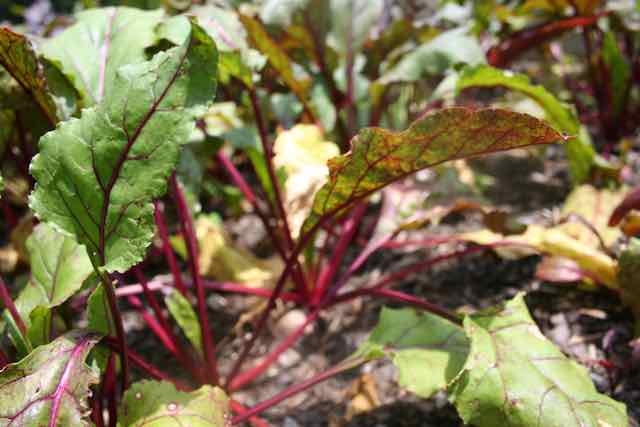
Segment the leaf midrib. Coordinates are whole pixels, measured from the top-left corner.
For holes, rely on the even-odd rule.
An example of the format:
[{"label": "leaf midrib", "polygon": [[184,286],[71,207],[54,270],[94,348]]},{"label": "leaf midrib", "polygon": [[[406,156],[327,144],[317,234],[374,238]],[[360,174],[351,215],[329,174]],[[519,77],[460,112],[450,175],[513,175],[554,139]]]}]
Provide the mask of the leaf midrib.
[{"label": "leaf midrib", "polygon": [[[106,263],[105,244],[106,244],[105,237],[107,217],[111,194],[130,151],[140,135],[142,131],[157,110],[160,104],[164,99],[180,74],[181,69],[191,48],[192,38],[188,46],[185,50],[173,75],[161,94],[153,103],[131,136],[127,132],[126,127],[123,123],[123,130],[127,136],[127,142],[113,170],[108,183],[103,187],[101,186],[103,193],[103,202],[99,227],[99,253],[100,261],[103,265]],[[96,178],[100,185],[101,180],[97,173]],[[125,110],[122,114],[126,114]]]}]

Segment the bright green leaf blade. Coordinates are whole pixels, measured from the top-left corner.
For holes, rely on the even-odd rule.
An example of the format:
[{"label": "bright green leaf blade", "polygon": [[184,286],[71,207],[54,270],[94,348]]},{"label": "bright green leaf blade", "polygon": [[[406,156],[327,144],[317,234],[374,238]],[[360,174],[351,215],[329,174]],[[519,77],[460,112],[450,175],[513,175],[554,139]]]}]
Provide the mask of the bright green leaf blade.
[{"label": "bright green leaf blade", "polygon": [[71,237],[55,231],[50,225],[41,223],[34,230],[32,235],[27,239],[26,246],[30,255],[31,269],[31,279],[15,300],[16,307],[29,328],[29,320],[32,310],[38,306],[45,308],[52,308],[60,305],[80,289],[93,270],[84,246],[80,245]]},{"label": "bright green leaf blade", "polygon": [[89,297],[87,303],[87,309],[88,325],[87,327],[90,331],[106,335],[109,335],[115,333],[115,328],[112,320],[105,289],[103,283],[99,283]]},{"label": "bright green leaf blade", "polygon": [[29,316],[29,324],[27,334],[29,340],[32,346],[35,347],[49,343],[50,339],[51,323],[53,320],[53,314],[51,309],[43,306],[36,306],[31,312]]},{"label": "bright green leaf blade", "polygon": [[466,67],[459,76],[456,89],[457,92],[470,87],[490,87],[501,86],[519,92],[535,101],[544,111],[546,117],[557,130],[564,132],[574,137],[565,144],[571,177],[574,183],[582,183],[589,177],[589,173],[595,161],[596,153],[586,130],[581,128],[581,124],[571,107],[561,102],[542,86],[532,84],[526,75],[518,74],[484,65],[473,67]]},{"label": "bright green leaf blade", "polygon": [[411,309],[395,309],[383,308],[379,323],[358,351],[357,355],[370,359],[382,357],[387,354],[399,371],[399,385],[426,399],[439,390],[444,389],[458,374],[464,365],[469,349],[468,340],[462,328],[438,316],[427,313],[419,313]]},{"label": "bright green leaf blade", "polygon": [[394,132],[378,128],[366,128],[360,131],[351,142],[351,150],[347,154],[330,159],[328,163],[330,174],[328,182],[316,194],[312,210],[303,227],[303,231],[310,231],[323,217],[339,213],[356,201],[365,197],[389,184],[410,174],[446,161],[536,144],[546,144],[563,140],[562,135],[541,121],[528,115],[497,109],[472,110],[464,108],[449,108],[425,115],[403,132]]},{"label": "bright green leaf blade", "polygon": [[7,28],[0,28],[0,63],[19,84],[23,89],[34,101],[38,107],[52,125],[57,123],[56,105],[50,94],[45,75],[44,70],[35,53],[30,41],[24,36],[13,32]]},{"label": "bright green leaf blade", "polygon": [[12,342],[16,349],[19,356],[25,356],[31,352],[32,348],[31,344],[28,339],[28,337],[25,337],[21,332],[15,321],[7,309],[2,312],[2,317],[7,327],[7,331],[10,338]]},{"label": "bright green leaf blade", "polygon": [[[155,55],[151,61],[122,67],[117,74],[113,90],[109,91],[100,105],[84,110],[80,119],[71,119],[40,140],[40,152],[31,163],[31,171],[38,183],[30,199],[30,206],[41,220],[52,222],[61,229],[76,236],[79,242],[85,245],[90,256],[108,271],[125,271],[143,258],[152,238],[154,226],[152,200],[165,194],[167,179],[177,163],[180,144],[186,142],[194,127],[194,118],[202,113],[214,98],[216,86],[215,74],[217,58],[215,45],[202,29],[193,24],[189,36],[183,45]],[[184,25],[190,25],[185,18]]]},{"label": "bright green leaf blade", "polygon": [[610,31],[604,35],[602,46],[602,58],[607,68],[611,82],[612,100],[614,111],[616,115],[621,113],[626,100],[629,96],[628,92],[629,90],[631,69],[625,57],[620,50],[614,34]]},{"label": "bright green leaf blade", "polygon": [[206,385],[192,392],[186,392],[178,391],[173,384],[167,382],[149,381],[142,381],[132,385],[125,395],[119,411],[118,425],[122,427],[223,427],[227,426],[228,408],[228,398],[221,389]]},{"label": "bright green leaf blade", "polygon": [[83,96],[86,107],[99,103],[105,95],[118,88],[116,81],[118,68],[127,64],[141,63],[146,60],[145,50],[156,42],[155,27],[161,21],[163,14],[162,10],[146,11],[125,7],[93,9],[76,14],[77,22],[57,36],[46,41],[41,49],[45,57],[60,64],[64,74],[71,79],[79,93]]},{"label": "bright green leaf blade", "polygon": [[54,425],[65,426],[89,426],[88,416],[89,408],[87,400],[89,396],[89,386],[98,383],[98,374],[84,363],[86,356],[99,339],[98,335],[77,330],[61,336],[51,343],[37,348],[21,361],[9,365],[0,372],[0,387],[3,397],[0,401],[0,425],[12,425],[30,427],[48,426],[53,421]]},{"label": "bright green leaf blade", "polygon": [[463,370],[450,389],[451,396],[464,422],[480,427],[508,426],[517,427],[543,426],[548,427],[579,427],[628,426],[625,405],[597,392],[586,369],[569,359],[544,337],[529,314],[522,295],[518,295],[499,309],[473,315],[465,318],[465,330],[471,341],[471,350]]},{"label": "bright green leaf blade", "polygon": [[[98,283],[96,287],[89,297],[87,303],[87,318],[88,322],[87,329],[92,332],[98,333],[102,335],[115,335],[116,331],[112,316],[110,311],[106,294],[103,283]],[[110,356],[113,351],[103,343],[100,343],[93,349],[92,356],[101,372],[105,371]]]},{"label": "bright green leaf blade", "polygon": [[202,334],[199,322],[196,314],[190,302],[179,292],[173,289],[165,298],[165,302],[169,311],[183,331],[191,343],[198,351],[202,356]]}]

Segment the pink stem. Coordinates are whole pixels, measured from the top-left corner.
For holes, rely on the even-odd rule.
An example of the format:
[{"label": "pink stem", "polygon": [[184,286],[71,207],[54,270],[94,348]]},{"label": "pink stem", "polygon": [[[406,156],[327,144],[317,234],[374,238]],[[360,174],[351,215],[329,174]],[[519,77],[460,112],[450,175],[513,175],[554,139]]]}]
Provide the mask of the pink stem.
[{"label": "pink stem", "polygon": [[306,317],[305,321],[290,334],[268,355],[256,366],[236,376],[230,384],[228,388],[231,392],[239,389],[251,382],[264,373],[279,357],[283,353],[292,346],[295,341],[303,334],[308,325],[315,321],[318,317],[320,312],[320,308],[316,308],[313,312]]},{"label": "pink stem", "polygon": [[299,393],[319,383],[345,371],[356,367],[365,361],[360,358],[345,361],[340,365],[329,369],[307,380],[289,387],[271,398],[268,399],[251,408],[244,413],[235,417],[231,421],[231,425],[236,425],[242,423],[250,417],[256,415]]},{"label": "pink stem", "polygon": [[0,370],[4,368],[6,365],[10,363],[10,361],[5,352],[0,349]]},{"label": "pink stem", "polygon": [[[275,207],[273,211],[275,217],[280,219],[282,223],[283,232],[288,251],[292,251],[295,245],[293,241],[284,206],[283,199],[279,183],[273,163],[273,158],[274,154],[272,145],[269,143],[267,129],[265,125],[257,96],[255,90],[251,88],[249,91],[249,95],[259,133],[260,138],[265,158],[268,175],[274,192],[275,200]],[[301,296],[303,296],[304,300],[308,300],[308,287],[306,283],[300,283],[296,280],[297,289]],[[296,258],[296,269],[300,269]],[[301,270],[299,270],[301,275],[302,276]]]},{"label": "pink stem", "polygon": [[136,308],[147,324],[147,325],[160,340],[167,349],[169,351],[176,356],[178,352],[174,342],[157,320],[148,312],[140,300],[137,296],[131,295],[127,297],[128,302],[135,308]]},{"label": "pink stem", "polygon": [[[217,154],[217,158],[228,174],[234,183],[243,194],[246,200],[251,204],[254,211],[261,221],[272,243],[284,262],[287,258],[286,249],[283,247],[275,229],[270,223],[266,215],[260,207],[256,196],[237,169],[223,151],[219,150]],[[292,276],[296,282],[298,289],[306,288],[306,283],[304,277],[301,273],[302,269],[298,267],[294,272]]]},{"label": "pink stem", "polygon": [[313,296],[313,304],[318,304],[321,299],[324,295],[327,287],[333,280],[344,258],[344,256],[353,238],[366,209],[366,203],[360,203],[354,210],[351,216],[345,223],[340,237],[333,252],[333,255],[329,264],[320,274]]},{"label": "pink stem", "polygon": [[[191,391],[192,388],[178,380],[172,378],[148,362],[141,356],[131,349],[128,349],[128,359],[138,368],[152,377],[159,380],[170,382],[175,385],[178,390],[185,391]],[[120,351],[120,347],[117,341],[111,337],[107,337],[105,340],[106,344],[116,351]]]},{"label": "pink stem", "polygon": [[430,259],[413,264],[398,271],[389,274],[373,285],[369,287],[348,292],[338,295],[333,302],[330,303],[331,305],[353,299],[365,295],[370,295],[372,291],[383,288],[403,279],[408,276],[431,267],[436,264],[454,258],[460,257],[470,253],[481,251],[486,247],[475,246],[462,250],[446,254]]},{"label": "pink stem", "polygon": [[103,384],[102,391],[103,395],[107,397],[108,401],[109,427],[115,427],[117,420],[117,407],[115,391],[116,393],[116,379],[115,358],[113,357],[114,353],[110,354],[104,376],[105,378]]},{"label": "pink stem", "polygon": [[16,308],[14,302],[9,293],[4,280],[0,276],[0,299],[2,299],[4,305],[9,311],[12,317],[18,328],[23,336],[26,336],[27,330],[24,322]]},{"label": "pink stem", "polygon": [[[247,410],[243,405],[236,401],[232,399],[230,402],[231,409],[238,414],[241,415],[246,414]],[[255,427],[269,427],[269,424],[265,421],[257,417],[253,416],[254,417],[250,417],[248,421]]]},{"label": "pink stem", "polygon": [[380,296],[392,299],[410,304],[424,310],[445,318],[456,324],[461,325],[461,321],[459,317],[447,310],[435,304],[408,294],[390,289],[381,288],[371,290],[371,294]]},{"label": "pink stem", "polygon": [[320,226],[326,221],[328,217],[322,217],[311,229],[301,236],[296,246],[291,253],[268,301],[267,306],[263,311],[257,323],[255,331],[240,353],[227,378],[226,383],[227,387],[232,382],[234,378],[238,373],[242,365],[248,356],[253,346],[265,327],[269,315],[275,306],[278,298],[282,292],[288,276],[297,264],[297,258],[304,249]]},{"label": "pink stem", "polygon": [[217,384],[219,380],[215,355],[215,348],[209,323],[203,282],[200,273],[197,242],[193,223],[186,200],[174,173],[170,179],[173,192],[182,226],[183,233],[189,257],[189,263],[196,290],[198,314],[202,333],[202,344],[204,351],[207,366],[212,384]]},{"label": "pink stem", "polygon": [[[203,284],[205,288],[222,292],[237,293],[257,296],[265,298],[270,298],[273,290],[264,288],[257,288],[250,287],[240,284],[229,282],[215,282],[202,279]],[[119,287],[116,291],[117,297],[123,297],[143,293],[142,285],[138,284],[132,284]],[[153,292],[161,290],[170,287],[170,281],[160,281],[153,280],[148,283],[148,289]],[[299,295],[289,292],[282,292],[280,296],[283,301],[299,303],[303,301]],[[192,286],[189,282],[187,285]]]},{"label": "pink stem", "polygon": [[155,213],[154,211],[156,225],[158,229],[158,233],[162,243],[162,250],[169,265],[174,281],[176,287],[184,296],[187,293],[178,264],[170,243],[167,226],[162,213],[162,204],[159,202],[155,202]]}]

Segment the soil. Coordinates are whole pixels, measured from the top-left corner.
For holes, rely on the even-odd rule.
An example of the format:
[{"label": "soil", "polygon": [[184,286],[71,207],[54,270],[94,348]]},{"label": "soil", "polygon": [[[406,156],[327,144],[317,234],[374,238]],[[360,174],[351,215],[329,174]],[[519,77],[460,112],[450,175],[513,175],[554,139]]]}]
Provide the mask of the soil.
[{"label": "soil", "polygon": [[[432,269],[415,274],[394,288],[424,298],[452,310],[472,311],[492,306],[521,292],[526,292],[526,302],[541,331],[567,354],[587,367],[598,390],[626,403],[634,427],[640,422],[640,345],[636,346],[635,354],[629,343],[633,337],[633,317],[614,294],[604,289],[586,289],[579,286],[559,285],[541,282],[533,276],[540,257],[534,256],[515,261],[505,260],[488,250],[448,261]],[[442,392],[429,400],[420,399],[399,388],[396,382],[396,371],[389,361],[376,361],[330,379],[285,401],[260,415],[272,425],[290,427],[455,427],[464,425]],[[361,299],[338,306],[319,320],[294,347],[284,353],[271,369],[250,387],[234,394],[234,398],[249,407],[274,395],[285,388],[334,366],[354,352],[376,325],[381,306],[397,306],[387,301]],[[484,196],[492,206],[504,208],[523,222],[548,222],[565,198],[569,187],[563,165],[554,161],[555,153],[551,150],[544,158],[492,156],[473,163],[474,170],[488,174],[499,184],[485,189]],[[256,303],[252,298],[228,295],[210,295],[211,319],[218,336],[222,374],[229,371],[242,345],[242,337],[221,334],[232,329],[239,317]],[[427,249],[389,250],[374,254],[348,286],[354,288],[365,285],[376,277],[422,259],[451,251],[451,244]],[[260,338],[251,360],[257,360],[280,342],[287,328],[305,314],[291,306],[281,306],[270,323],[269,331]],[[160,366],[167,366],[168,355],[162,353],[147,334],[137,333],[133,316],[130,326],[130,339],[135,349]],[[479,216],[471,214],[455,214],[439,225],[428,230],[429,234],[446,235],[480,226]],[[363,413],[352,413],[353,387],[364,379],[374,386],[377,403]],[[177,368],[172,375],[186,377]],[[277,318],[289,312],[285,320]]]}]

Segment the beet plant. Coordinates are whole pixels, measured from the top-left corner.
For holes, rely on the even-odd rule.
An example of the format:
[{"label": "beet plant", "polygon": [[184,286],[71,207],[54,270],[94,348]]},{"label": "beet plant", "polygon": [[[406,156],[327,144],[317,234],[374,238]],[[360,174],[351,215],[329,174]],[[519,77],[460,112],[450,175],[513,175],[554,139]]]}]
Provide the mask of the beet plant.
[{"label": "beet plant", "polygon": [[[394,48],[416,36],[398,22],[373,45],[369,33],[384,11],[383,1],[340,0],[310,3],[280,17],[271,1],[259,12],[220,6],[196,6],[183,15],[121,7],[91,9],[78,13],[73,24],[50,37],[34,40],[10,28],[0,28],[1,138],[7,148],[5,181],[26,183],[29,205],[18,208],[3,200],[6,230],[21,230],[28,274],[0,281],[0,296],[4,304],[0,381],[0,424],[28,426],[188,426],[268,425],[259,414],[324,380],[377,359],[387,358],[397,367],[400,386],[425,399],[445,390],[465,423],[480,426],[626,426],[626,406],[597,391],[585,368],[566,356],[543,336],[529,313],[522,293],[495,308],[464,315],[391,287],[410,274],[463,254],[453,253],[412,264],[355,289],[346,285],[371,257],[392,242],[403,226],[380,235],[364,228],[378,215],[374,198],[389,185],[446,162],[518,148],[559,143],[570,153],[588,145],[576,116],[545,89],[485,65],[484,56],[466,30],[450,30],[420,48],[422,71],[410,57],[384,64]],[[303,380],[249,408],[233,395],[257,380],[326,312],[358,298],[390,300],[408,307],[382,310],[379,323],[354,354],[321,374]],[[208,280],[205,274],[220,265],[203,265],[202,252],[214,250],[213,234],[199,237],[198,223],[210,205],[199,201],[204,172],[216,176],[209,189],[228,205],[245,205],[260,219],[270,249],[281,261],[272,287]],[[435,74],[462,64],[456,90],[477,86],[507,86],[530,96],[543,107],[547,120],[506,109],[426,105],[409,115],[397,112],[407,106],[390,98],[396,83]],[[209,295],[230,293],[255,296],[263,302],[240,352],[229,356],[214,338],[235,333],[220,330],[206,302]],[[151,364],[129,341],[121,310],[125,302],[141,315],[157,346],[170,355],[185,377],[175,379],[167,368]],[[255,347],[279,301],[305,312],[305,319],[267,354],[257,358]],[[253,124],[241,129],[224,109],[240,110]],[[228,268],[241,265],[253,255],[227,251]],[[274,117],[288,128],[274,142],[271,133]],[[590,165],[572,164],[572,174],[581,179]],[[324,142],[321,128],[340,143]],[[420,97],[420,85],[413,86],[410,97]],[[464,51],[446,49],[461,42]]]}]

